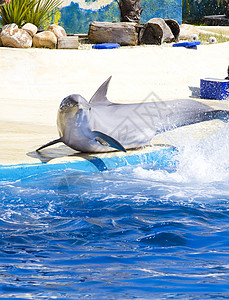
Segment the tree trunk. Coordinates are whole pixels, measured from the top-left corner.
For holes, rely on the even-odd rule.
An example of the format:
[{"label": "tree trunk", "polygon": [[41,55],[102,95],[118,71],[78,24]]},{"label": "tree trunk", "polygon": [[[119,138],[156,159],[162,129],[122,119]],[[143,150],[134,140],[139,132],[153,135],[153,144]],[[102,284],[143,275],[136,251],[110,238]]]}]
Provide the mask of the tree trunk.
[{"label": "tree trunk", "polygon": [[124,46],[125,45],[137,45],[138,41],[138,27],[136,23],[122,22],[118,23],[102,22],[93,21],[89,26],[89,30],[88,35],[89,40],[96,44],[103,43],[117,43]]},{"label": "tree trunk", "polygon": [[[170,24],[174,25],[177,21],[171,22],[174,20],[166,20],[166,21],[160,18],[152,18],[146,23],[144,25],[140,32],[139,40],[141,44],[154,44],[159,45],[163,43],[164,42],[171,42],[178,38],[179,32],[177,32],[174,27],[173,29],[174,33],[176,33],[176,38],[175,37],[170,27],[169,26]],[[168,26],[167,23],[169,24]]]},{"label": "tree trunk", "polygon": [[140,23],[141,14],[143,9],[142,10],[141,4],[141,0],[119,0],[121,1],[116,0],[118,3],[120,11],[120,21],[123,22],[131,22]]}]

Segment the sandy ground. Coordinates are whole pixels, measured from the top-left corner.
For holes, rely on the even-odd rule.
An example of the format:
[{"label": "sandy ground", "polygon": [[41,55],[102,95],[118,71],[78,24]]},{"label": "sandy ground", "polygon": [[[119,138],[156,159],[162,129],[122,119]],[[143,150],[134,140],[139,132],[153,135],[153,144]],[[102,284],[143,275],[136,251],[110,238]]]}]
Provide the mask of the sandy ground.
[{"label": "sandy ground", "polygon": [[[58,137],[56,122],[56,116],[59,104],[63,98],[72,93],[78,93],[89,100],[98,87],[112,74],[112,79],[109,87],[108,98],[113,102],[121,102],[126,103],[157,99],[186,99],[194,96],[192,91],[199,87],[201,78],[209,77],[218,78],[226,78],[229,61],[229,43],[222,44],[200,45],[196,51],[184,48],[174,48],[170,45],[158,46],[120,47],[120,49],[108,50],[60,50],[38,49],[20,49],[0,48],[0,129],[0,164],[7,165],[25,163],[35,163],[40,161],[34,152],[37,147],[49,141]],[[221,108],[228,107],[227,101],[206,101]],[[195,128],[201,133],[203,125],[198,124],[186,127],[185,131]],[[59,148],[65,154],[61,156],[72,154],[72,150]],[[157,137],[153,143],[159,143]],[[213,121],[214,125],[220,121]]]}]

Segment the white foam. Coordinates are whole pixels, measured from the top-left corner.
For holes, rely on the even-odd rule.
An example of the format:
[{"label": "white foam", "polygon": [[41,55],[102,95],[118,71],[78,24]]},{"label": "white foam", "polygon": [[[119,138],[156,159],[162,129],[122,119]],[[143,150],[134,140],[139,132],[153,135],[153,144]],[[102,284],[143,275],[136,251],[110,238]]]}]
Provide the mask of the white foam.
[{"label": "white foam", "polygon": [[227,124],[216,133],[207,136],[197,142],[189,136],[184,144],[183,140],[181,146],[178,142],[176,146],[178,149],[179,153],[177,157],[178,162],[176,171],[171,173],[164,170],[147,170],[141,167],[137,167],[134,171],[137,176],[143,178],[155,181],[166,181],[180,183],[206,183],[224,181],[224,182],[229,180],[229,124]]}]

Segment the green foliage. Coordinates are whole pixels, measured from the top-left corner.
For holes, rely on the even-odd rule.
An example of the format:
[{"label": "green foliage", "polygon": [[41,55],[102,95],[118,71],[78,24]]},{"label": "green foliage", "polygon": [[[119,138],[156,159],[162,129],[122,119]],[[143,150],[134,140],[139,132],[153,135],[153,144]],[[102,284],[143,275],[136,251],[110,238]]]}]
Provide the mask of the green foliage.
[{"label": "green foliage", "polygon": [[12,0],[9,4],[0,7],[0,24],[4,25],[12,23],[16,23],[20,27],[27,23],[31,23],[35,25],[40,28],[45,21],[57,12],[57,8],[62,2],[62,0]]},{"label": "green foliage", "polygon": [[63,22],[64,26],[65,29],[68,34],[83,33],[87,33],[89,28],[89,24],[93,21],[107,21],[111,22],[115,21],[119,21],[119,12],[118,5],[114,0],[111,4],[104,7],[98,10],[86,10],[79,8],[78,2],[73,4],[73,3],[69,6],[62,8],[61,13],[61,21]]},{"label": "green foliage", "polygon": [[45,19],[42,24],[42,28],[46,31],[51,24],[61,25],[61,13],[59,9],[55,9],[55,10],[51,12],[48,14],[48,18]]},{"label": "green foliage", "polygon": [[182,0],[182,9],[183,7],[182,13],[183,19],[184,21],[188,21],[189,23],[194,21],[200,22],[201,20],[204,16],[213,15],[220,15],[225,13],[225,0],[198,0],[200,1],[192,0]]},{"label": "green foliage", "polygon": [[[41,27],[42,23],[47,19],[54,15],[58,6],[62,3],[62,0],[26,0],[34,3],[33,7],[34,9],[29,11],[27,15],[27,22],[31,23],[37,26],[37,27]],[[19,0],[15,0],[17,1]]]},{"label": "green foliage", "polygon": [[32,9],[32,2],[28,1],[20,0],[12,0],[10,4],[6,5],[0,7],[0,13],[1,17],[0,21],[2,25],[10,24],[11,23],[15,23],[19,26],[23,26],[25,22],[27,12]]}]

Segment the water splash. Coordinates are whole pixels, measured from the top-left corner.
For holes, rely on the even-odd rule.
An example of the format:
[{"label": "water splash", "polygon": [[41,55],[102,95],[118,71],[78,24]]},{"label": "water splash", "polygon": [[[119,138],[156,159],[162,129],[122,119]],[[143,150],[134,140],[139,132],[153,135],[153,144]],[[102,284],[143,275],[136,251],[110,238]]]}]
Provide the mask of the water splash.
[{"label": "water splash", "polygon": [[178,149],[177,161],[178,161],[176,172],[169,172],[165,170],[147,170],[141,167],[137,167],[133,172],[142,178],[146,178],[158,181],[167,181],[179,183],[199,183],[197,184],[216,182],[227,182],[229,179],[229,124],[227,124],[215,133],[207,136],[198,141],[195,140],[191,137],[186,137],[185,144],[183,141],[184,137],[175,145]]}]

